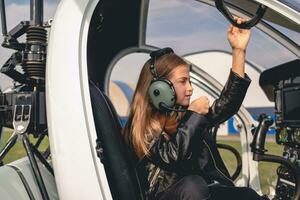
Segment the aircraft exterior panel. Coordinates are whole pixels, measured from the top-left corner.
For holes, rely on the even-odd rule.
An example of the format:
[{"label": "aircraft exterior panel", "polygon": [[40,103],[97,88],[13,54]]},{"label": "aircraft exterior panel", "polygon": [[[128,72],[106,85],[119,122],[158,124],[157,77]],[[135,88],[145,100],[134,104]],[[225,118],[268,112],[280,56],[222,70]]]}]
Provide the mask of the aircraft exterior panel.
[{"label": "aircraft exterior panel", "polygon": [[[32,169],[31,168],[30,163],[27,157],[23,157],[25,158],[20,159],[8,164],[8,166],[16,170],[21,178],[21,176],[24,177],[25,182],[24,180],[23,184],[27,184],[29,187],[29,189],[35,199],[42,199],[41,193],[40,192],[36,181],[33,175]],[[52,175],[45,167],[42,163],[38,161],[38,163],[39,169],[43,178],[43,180],[47,189],[47,192],[51,200],[55,200],[59,199],[58,195],[54,178]],[[10,176],[10,180],[16,180],[11,177]],[[25,196],[24,193],[23,196]]]},{"label": "aircraft exterior panel", "polygon": [[87,73],[86,54],[86,49],[88,28],[91,17],[95,7],[98,1],[65,0],[60,2],[56,12],[51,30],[47,56],[46,87],[47,115],[49,131],[49,138],[51,149],[51,153],[59,197],[61,199],[83,199],[88,197],[90,199],[111,199],[110,191],[106,182],[106,178],[103,167],[96,155],[95,147],[96,135],[94,125],[88,123],[93,123],[93,117],[90,105]]},{"label": "aircraft exterior panel", "polygon": [[20,178],[15,170],[10,167],[6,166],[2,166],[0,172],[0,189],[1,199],[10,200],[16,200],[14,199],[23,200],[29,200],[29,196],[28,196],[24,186]]}]

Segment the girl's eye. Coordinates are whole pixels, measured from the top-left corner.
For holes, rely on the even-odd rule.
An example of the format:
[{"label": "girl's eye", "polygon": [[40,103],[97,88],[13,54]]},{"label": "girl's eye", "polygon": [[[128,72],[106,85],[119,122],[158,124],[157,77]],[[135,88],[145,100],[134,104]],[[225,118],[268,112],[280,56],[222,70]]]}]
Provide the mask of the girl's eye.
[{"label": "girl's eye", "polygon": [[183,84],[187,84],[185,83],[190,82],[190,79],[185,78],[177,80],[178,83]]}]

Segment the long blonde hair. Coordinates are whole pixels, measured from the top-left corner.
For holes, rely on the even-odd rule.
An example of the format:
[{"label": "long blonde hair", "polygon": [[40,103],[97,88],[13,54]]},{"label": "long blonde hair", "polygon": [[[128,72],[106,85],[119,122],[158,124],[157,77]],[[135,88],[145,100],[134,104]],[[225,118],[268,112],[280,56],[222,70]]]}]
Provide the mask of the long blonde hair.
[{"label": "long blonde hair", "polygon": [[[139,158],[149,155],[149,145],[154,137],[157,137],[164,127],[162,127],[161,118],[165,116],[151,105],[148,93],[148,89],[150,85],[152,79],[152,75],[150,71],[150,59],[144,65],[141,71],[137,85],[133,97],[130,107],[129,113],[128,120],[123,131],[123,134],[127,143],[133,147],[136,153]],[[176,68],[187,64],[182,58],[173,53],[162,56],[155,61],[155,65],[158,76],[161,77],[169,78],[171,71]]]}]

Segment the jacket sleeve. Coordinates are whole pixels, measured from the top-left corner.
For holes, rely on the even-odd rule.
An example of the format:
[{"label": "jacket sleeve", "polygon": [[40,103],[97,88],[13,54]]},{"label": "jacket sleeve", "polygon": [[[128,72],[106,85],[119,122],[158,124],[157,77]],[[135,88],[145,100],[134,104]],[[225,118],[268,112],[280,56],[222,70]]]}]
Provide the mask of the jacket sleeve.
[{"label": "jacket sleeve", "polygon": [[218,99],[216,99],[212,105],[209,110],[209,112],[206,116],[209,122],[210,126],[211,127],[212,127],[223,122],[227,120],[232,116],[237,113],[243,101],[251,81],[247,74],[246,73],[244,78],[243,78],[238,75],[231,70],[227,81]]},{"label": "jacket sleeve", "polygon": [[166,140],[162,133],[150,148],[150,161],[159,166],[171,167],[176,167],[178,163],[182,161],[186,161],[191,155],[191,143],[193,138],[196,134],[200,134],[207,127],[208,123],[206,117],[195,112],[187,110],[184,116],[181,120],[178,126],[176,133],[172,134],[170,140]]}]

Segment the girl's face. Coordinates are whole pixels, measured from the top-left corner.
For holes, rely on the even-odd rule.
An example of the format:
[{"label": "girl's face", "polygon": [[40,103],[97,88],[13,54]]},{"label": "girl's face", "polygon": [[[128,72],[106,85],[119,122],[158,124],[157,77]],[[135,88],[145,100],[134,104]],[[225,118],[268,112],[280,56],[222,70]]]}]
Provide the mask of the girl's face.
[{"label": "girl's face", "polygon": [[176,98],[177,96],[176,103],[178,105],[185,106],[189,106],[190,100],[191,94],[192,96],[193,89],[190,82],[189,68],[188,65],[183,65],[175,68],[171,71],[169,80],[173,83],[175,91],[176,91]]}]

